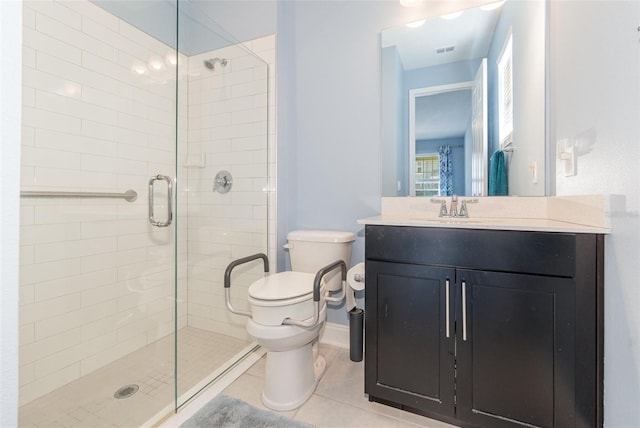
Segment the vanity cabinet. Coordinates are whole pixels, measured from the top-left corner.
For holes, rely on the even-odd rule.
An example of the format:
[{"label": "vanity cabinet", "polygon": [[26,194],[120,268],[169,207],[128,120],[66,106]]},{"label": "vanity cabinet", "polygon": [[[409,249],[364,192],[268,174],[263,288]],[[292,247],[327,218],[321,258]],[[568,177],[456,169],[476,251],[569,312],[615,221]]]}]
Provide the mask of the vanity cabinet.
[{"label": "vanity cabinet", "polygon": [[603,235],[583,234],[366,225],[365,248],[367,290],[365,304],[365,390],[370,399],[463,426],[496,427],[534,426],[547,427],[590,427],[602,425],[603,255]]}]

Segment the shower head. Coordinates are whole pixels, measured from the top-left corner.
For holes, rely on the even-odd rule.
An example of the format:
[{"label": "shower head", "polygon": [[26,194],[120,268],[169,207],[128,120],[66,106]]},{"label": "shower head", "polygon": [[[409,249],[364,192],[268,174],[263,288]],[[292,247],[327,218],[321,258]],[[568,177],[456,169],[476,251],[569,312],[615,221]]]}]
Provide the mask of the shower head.
[{"label": "shower head", "polygon": [[215,63],[219,63],[223,66],[221,67],[226,67],[228,60],[223,58],[222,59],[217,57],[207,60],[204,61],[204,65],[209,69],[211,70],[215,70]]}]

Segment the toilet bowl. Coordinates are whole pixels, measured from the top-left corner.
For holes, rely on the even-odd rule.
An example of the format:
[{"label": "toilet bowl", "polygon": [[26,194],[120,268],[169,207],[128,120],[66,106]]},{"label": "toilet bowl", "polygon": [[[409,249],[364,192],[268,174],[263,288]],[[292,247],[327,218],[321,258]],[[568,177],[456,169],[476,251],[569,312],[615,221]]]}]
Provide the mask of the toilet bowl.
[{"label": "toilet bowl", "polygon": [[320,315],[322,321],[314,327],[309,329],[292,325],[270,326],[259,324],[251,319],[247,320],[247,331],[254,340],[267,351],[264,388],[261,397],[265,406],[271,409],[279,411],[286,411],[298,408],[313,394],[319,381],[326,370],[326,363],[323,356],[314,352],[313,346],[323,326],[326,315],[326,305]]},{"label": "toilet bowl", "polygon": [[[264,253],[231,262],[225,274],[225,295],[227,306],[232,312],[248,316],[247,331],[254,340],[267,351],[265,379],[262,401],[269,408],[280,411],[292,410],[301,406],[313,393],[326,368],[326,361],[317,351],[318,336],[325,322],[327,303],[340,302],[344,297],[346,270],[349,265],[354,234],[349,232],[315,231],[294,231],[287,235],[292,264],[292,271],[273,274],[260,279],[251,284],[248,291],[251,312],[238,311],[233,308],[229,299],[231,270],[238,265],[262,258],[268,272],[268,261]],[[341,290],[338,296],[329,294]]]}]

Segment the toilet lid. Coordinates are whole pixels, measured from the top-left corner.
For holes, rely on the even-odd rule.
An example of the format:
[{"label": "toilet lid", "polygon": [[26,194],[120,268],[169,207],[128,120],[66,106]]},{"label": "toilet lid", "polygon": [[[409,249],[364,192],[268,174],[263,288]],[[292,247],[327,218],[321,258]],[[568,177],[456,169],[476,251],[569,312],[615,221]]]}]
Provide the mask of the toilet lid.
[{"label": "toilet lid", "polygon": [[267,276],[252,283],[248,289],[248,293],[251,298],[269,301],[303,298],[312,298],[313,288],[313,283],[315,278],[315,274],[300,272],[294,272],[288,271]]}]

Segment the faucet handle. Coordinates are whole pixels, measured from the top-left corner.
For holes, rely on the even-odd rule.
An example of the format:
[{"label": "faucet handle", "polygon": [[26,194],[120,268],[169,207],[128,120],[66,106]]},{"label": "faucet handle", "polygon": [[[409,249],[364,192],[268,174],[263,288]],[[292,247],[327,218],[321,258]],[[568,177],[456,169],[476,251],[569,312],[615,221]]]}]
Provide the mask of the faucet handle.
[{"label": "faucet handle", "polygon": [[461,202],[461,206],[460,210],[459,217],[463,217],[468,218],[468,211],[467,204],[470,203],[478,203],[478,199],[463,199]]},{"label": "faucet handle", "polygon": [[435,198],[431,198],[430,201],[432,203],[439,203],[440,205],[439,217],[447,217],[448,215],[446,204],[446,200],[442,199]]}]

